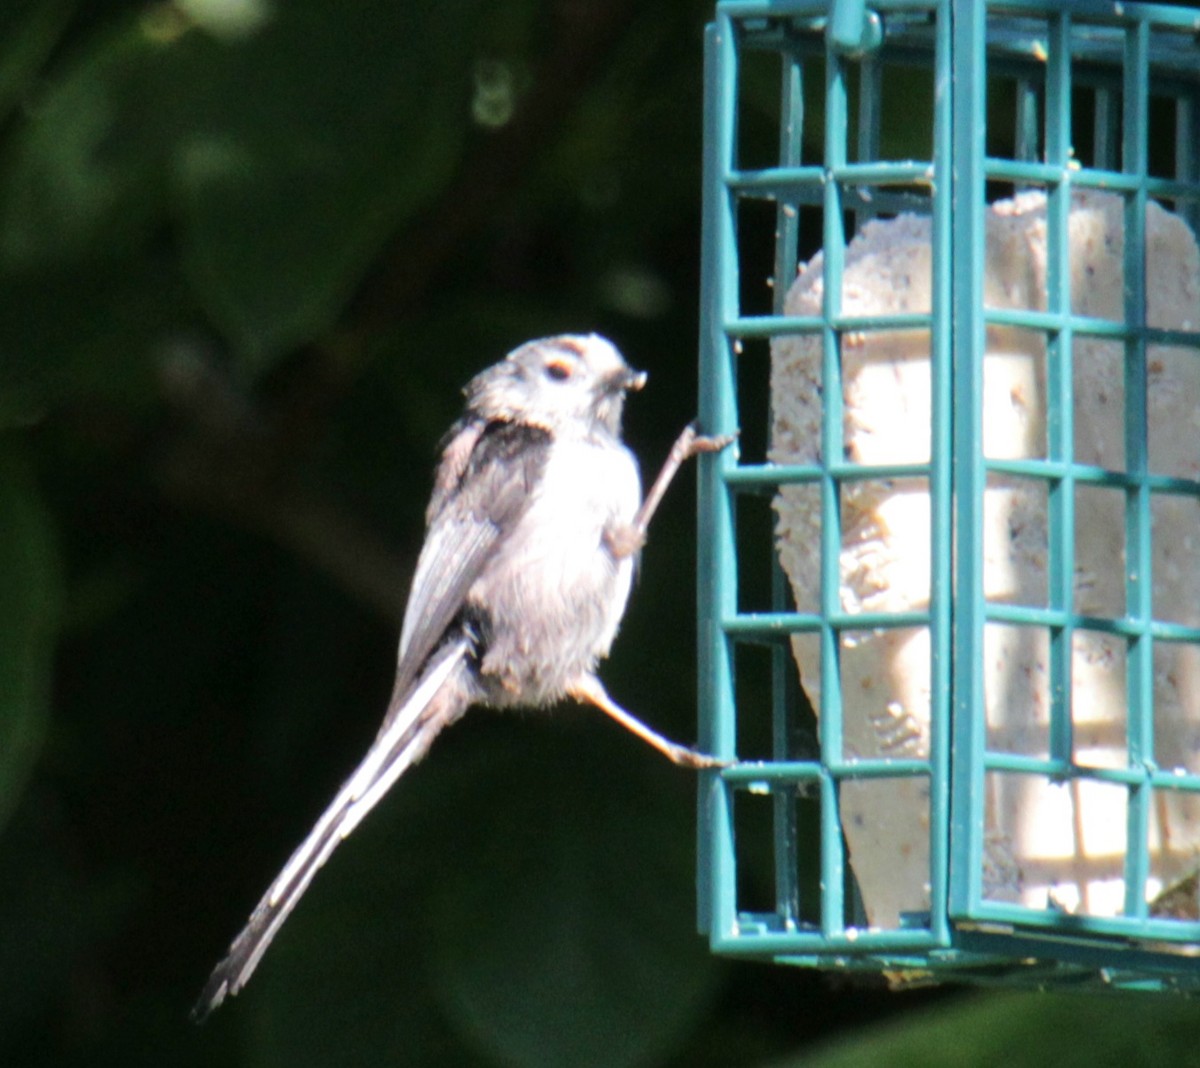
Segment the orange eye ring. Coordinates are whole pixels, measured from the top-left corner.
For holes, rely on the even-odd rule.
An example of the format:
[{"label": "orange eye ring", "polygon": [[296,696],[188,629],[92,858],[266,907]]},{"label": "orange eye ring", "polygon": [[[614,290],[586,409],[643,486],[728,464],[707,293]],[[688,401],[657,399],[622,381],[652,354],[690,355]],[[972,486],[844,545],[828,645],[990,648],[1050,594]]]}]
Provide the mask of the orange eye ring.
[{"label": "orange eye ring", "polygon": [[571,377],[572,368],[565,360],[548,360],[545,366],[545,372],[548,377],[555,381],[564,381]]}]

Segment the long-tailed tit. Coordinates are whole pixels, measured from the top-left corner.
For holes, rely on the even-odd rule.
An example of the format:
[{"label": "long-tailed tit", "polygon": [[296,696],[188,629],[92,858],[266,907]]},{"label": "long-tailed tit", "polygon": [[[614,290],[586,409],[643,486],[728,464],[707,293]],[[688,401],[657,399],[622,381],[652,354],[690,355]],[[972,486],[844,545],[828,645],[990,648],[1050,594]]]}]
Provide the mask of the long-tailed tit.
[{"label": "long-tailed tit", "polygon": [[422,757],[438,732],[476,704],[494,707],[545,706],[569,697],[596,706],[680,765],[705,768],[717,762],[662,737],[611,700],[595,671],[608,654],[626,606],[635,564],[652,514],[679,465],[694,453],[722,448],[729,440],[704,438],[685,428],[644,502],[636,461],[619,437],[625,394],[642,388],[646,375],[631,369],[611,342],[595,335],[554,337],[525,343],[467,384],[465,412],[446,437],[427,514],[427,530],[403,621],[394,689],[382,727],[366,755],[266,893],[208,982],[192,1014],[199,1020],[244,986],[281,926],[326,860],[406,769]]}]

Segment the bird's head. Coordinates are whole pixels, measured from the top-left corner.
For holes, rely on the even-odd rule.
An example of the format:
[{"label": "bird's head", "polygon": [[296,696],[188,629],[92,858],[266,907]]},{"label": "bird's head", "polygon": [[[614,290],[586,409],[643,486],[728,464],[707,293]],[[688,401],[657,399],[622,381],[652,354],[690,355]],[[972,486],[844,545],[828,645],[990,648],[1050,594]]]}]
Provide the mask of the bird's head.
[{"label": "bird's head", "polygon": [[554,432],[570,429],[602,430],[619,437],[625,393],[642,388],[647,374],[631,369],[613,343],[596,334],[584,335],[563,335],[530,341],[511,351],[503,361],[478,374],[465,389],[469,409],[484,418],[528,422]]}]

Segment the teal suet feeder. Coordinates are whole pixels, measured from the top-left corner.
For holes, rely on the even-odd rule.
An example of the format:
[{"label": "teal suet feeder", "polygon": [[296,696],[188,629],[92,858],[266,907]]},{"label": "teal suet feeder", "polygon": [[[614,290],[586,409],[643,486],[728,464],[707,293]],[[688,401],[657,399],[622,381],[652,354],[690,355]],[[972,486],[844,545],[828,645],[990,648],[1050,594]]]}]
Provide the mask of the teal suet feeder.
[{"label": "teal suet feeder", "polygon": [[700,919],[715,951],[739,957],[886,973],[898,982],[955,979],[1037,985],[1190,990],[1200,986],[1200,264],[1200,9],[1111,2],[729,0],[718,4],[707,42],[701,386],[704,429],[742,437],[701,470],[699,623],[702,748],[735,762],[703,777],[700,808]]}]

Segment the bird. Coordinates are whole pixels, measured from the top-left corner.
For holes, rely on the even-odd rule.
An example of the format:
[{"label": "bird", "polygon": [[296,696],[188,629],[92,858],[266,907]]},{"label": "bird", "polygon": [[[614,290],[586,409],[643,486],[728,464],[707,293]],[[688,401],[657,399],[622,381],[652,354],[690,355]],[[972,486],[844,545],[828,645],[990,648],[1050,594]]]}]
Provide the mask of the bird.
[{"label": "bird", "polygon": [[680,465],[695,454],[723,449],[733,437],[709,437],[685,426],[644,500],[637,461],[621,439],[624,398],[643,387],[648,376],[631,368],[612,342],[596,334],[555,336],[526,342],[474,377],[464,389],[465,409],[443,440],[426,517],[426,531],[404,612],[393,689],[382,725],[367,752],[268,889],[208,980],[191,1014],[199,1022],[247,983],[270,944],[324,863],[408,768],[424,756],[435,736],[473,706],[541,708],[569,699],[595,706],[681,766],[712,769],[723,762],[667,739],[613,701],[597,674],[598,664],[607,657],[622,619],[651,517]]}]

